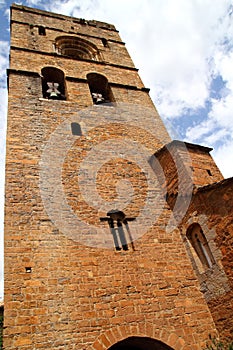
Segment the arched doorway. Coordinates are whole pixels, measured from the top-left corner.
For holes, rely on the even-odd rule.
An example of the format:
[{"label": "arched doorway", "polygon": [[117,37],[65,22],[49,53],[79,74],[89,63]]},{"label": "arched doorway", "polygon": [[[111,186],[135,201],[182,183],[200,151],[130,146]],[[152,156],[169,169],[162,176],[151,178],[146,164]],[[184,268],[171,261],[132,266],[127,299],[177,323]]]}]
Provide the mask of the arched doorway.
[{"label": "arched doorway", "polygon": [[111,346],[108,350],[173,350],[172,348],[165,344],[160,341],[147,337],[136,337],[132,336],[125,339]]}]

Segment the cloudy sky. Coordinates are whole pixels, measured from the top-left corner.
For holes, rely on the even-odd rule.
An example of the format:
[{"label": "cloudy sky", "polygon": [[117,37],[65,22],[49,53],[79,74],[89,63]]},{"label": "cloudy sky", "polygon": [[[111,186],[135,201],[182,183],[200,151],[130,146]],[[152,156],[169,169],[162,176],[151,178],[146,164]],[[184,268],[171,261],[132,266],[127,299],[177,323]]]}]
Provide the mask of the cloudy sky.
[{"label": "cloudy sky", "polygon": [[[168,128],[173,138],[209,146],[214,148],[212,154],[217,164],[225,177],[233,176],[233,25],[233,0],[62,0],[23,0],[16,3],[51,11],[80,18],[94,19],[114,24],[120,32],[121,37],[126,43],[130,54],[146,87],[151,89],[151,96],[160,114]],[[9,33],[9,8],[12,1],[0,0],[0,13],[1,17],[0,32],[0,175],[0,233],[3,237],[3,204],[4,168],[4,152],[6,121],[7,96],[6,83],[6,69],[8,65]]]}]

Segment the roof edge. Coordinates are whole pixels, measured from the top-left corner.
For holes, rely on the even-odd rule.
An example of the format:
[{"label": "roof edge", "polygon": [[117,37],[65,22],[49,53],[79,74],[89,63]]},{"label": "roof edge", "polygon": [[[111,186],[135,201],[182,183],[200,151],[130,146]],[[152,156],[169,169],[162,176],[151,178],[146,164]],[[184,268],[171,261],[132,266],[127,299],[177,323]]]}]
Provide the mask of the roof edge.
[{"label": "roof edge", "polygon": [[171,142],[165,145],[160,149],[154,153],[155,158],[156,157],[165,152],[168,150],[168,151],[173,147],[179,147],[177,148],[185,147],[189,149],[197,149],[205,153],[208,153],[212,151],[214,149],[209,147],[197,144],[193,144],[188,142],[177,140],[172,140]]},{"label": "roof edge", "polygon": [[86,20],[82,18],[78,18],[61,14],[56,13],[48,11],[22,5],[18,5],[18,4],[13,3],[10,7],[10,9],[21,10],[31,13],[39,14],[45,16],[51,17],[58,18],[62,20],[68,20],[77,21],[81,24],[85,25],[86,24],[92,26],[100,27],[100,28],[112,31],[114,31],[118,32],[113,24],[111,24],[104,22],[93,20]]}]

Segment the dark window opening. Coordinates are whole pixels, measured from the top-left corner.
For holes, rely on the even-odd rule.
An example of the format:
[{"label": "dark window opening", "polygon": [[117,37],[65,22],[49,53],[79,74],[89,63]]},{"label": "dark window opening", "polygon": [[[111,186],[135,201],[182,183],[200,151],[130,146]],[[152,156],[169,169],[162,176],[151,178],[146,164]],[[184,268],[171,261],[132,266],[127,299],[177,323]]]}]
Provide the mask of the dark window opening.
[{"label": "dark window opening", "polygon": [[[107,221],[109,225],[110,231],[112,235],[116,251],[122,251],[120,250],[128,251],[129,249],[129,245],[129,241],[133,250],[135,250],[133,241],[131,233],[128,222],[131,221],[135,220],[135,218],[130,218],[126,217],[124,213],[122,211],[116,210],[112,210],[107,213],[107,217],[101,218],[99,219],[102,221]],[[128,239],[126,238],[128,235]]]},{"label": "dark window opening", "polygon": [[25,267],[25,272],[27,273],[31,273],[32,272],[32,268],[30,267]]},{"label": "dark window opening", "polygon": [[80,124],[75,122],[72,122],[71,125],[72,135],[78,136],[82,136],[82,132]]},{"label": "dark window opening", "polygon": [[46,67],[41,70],[42,77],[42,87],[43,97],[48,99],[61,100],[65,100],[66,98],[65,80],[64,73],[59,69],[52,67]]},{"label": "dark window opening", "polygon": [[46,34],[46,30],[44,26],[40,26],[39,25],[38,30],[39,35],[45,36]]},{"label": "dark window opening", "polygon": [[115,101],[114,100],[114,99],[110,86],[109,86],[107,78],[99,74],[95,73],[91,73],[87,74],[87,79],[89,87],[93,101],[94,104],[101,104],[103,103],[110,104]]},{"label": "dark window opening", "polygon": [[187,232],[187,237],[189,240],[204,268],[211,268],[214,263],[214,259],[206,238],[199,224],[194,224],[189,227],[189,228]]},{"label": "dark window opening", "polygon": [[207,168],[207,172],[209,176],[212,176],[212,174],[210,170],[208,169]]},{"label": "dark window opening", "polygon": [[107,39],[103,38],[102,37],[102,42],[104,47],[109,47]]}]

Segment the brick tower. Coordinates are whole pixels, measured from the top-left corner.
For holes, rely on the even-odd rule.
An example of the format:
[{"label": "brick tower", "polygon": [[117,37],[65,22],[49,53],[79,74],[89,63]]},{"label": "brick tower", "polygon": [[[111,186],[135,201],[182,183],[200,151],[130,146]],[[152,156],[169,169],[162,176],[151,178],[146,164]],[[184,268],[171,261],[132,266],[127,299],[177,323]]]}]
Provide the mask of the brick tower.
[{"label": "brick tower", "polygon": [[[212,168],[201,177],[196,173],[196,180],[205,185],[223,179],[208,154],[210,149],[186,145],[187,156],[180,144],[176,151],[177,157],[171,152],[174,146],[161,120],[115,27],[105,23],[73,18],[12,4],[11,11],[11,44],[9,77],[9,97],[6,172],[5,251],[5,318],[4,345],[6,349],[78,349],[82,350],[165,349],[202,349],[210,333],[215,333],[215,326],[181,235],[175,223],[190,198],[192,184],[189,180],[190,172],[179,174],[185,179],[180,187],[186,185],[186,195],[177,211],[174,203],[179,185],[175,178],[173,163],[179,163],[179,155],[184,156],[188,170],[197,158],[207,160]],[[164,193],[164,173],[169,189]],[[164,150],[166,143],[171,147]]]}]

